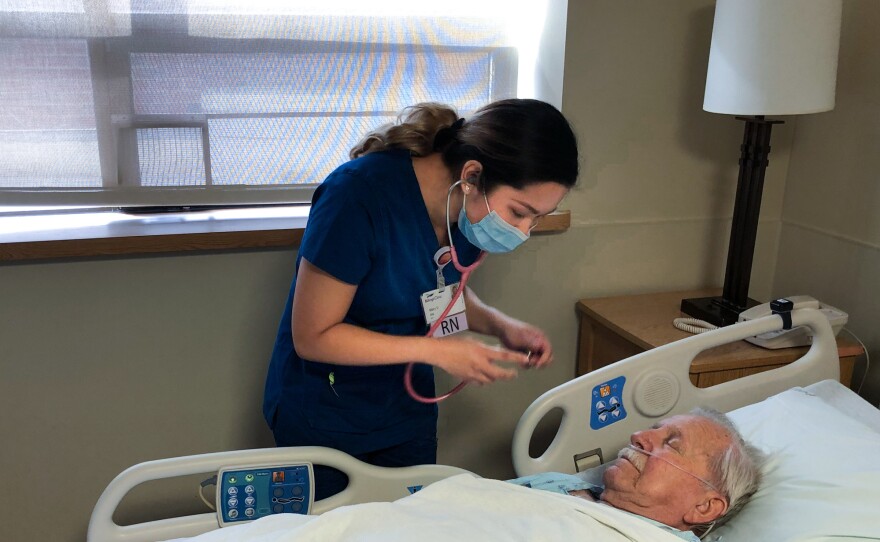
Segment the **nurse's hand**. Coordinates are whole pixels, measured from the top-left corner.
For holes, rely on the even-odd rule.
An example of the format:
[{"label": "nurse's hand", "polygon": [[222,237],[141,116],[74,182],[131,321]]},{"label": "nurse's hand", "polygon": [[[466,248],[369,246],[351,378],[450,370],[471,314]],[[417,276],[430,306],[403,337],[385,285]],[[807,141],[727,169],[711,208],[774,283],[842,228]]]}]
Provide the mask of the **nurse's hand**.
[{"label": "nurse's hand", "polygon": [[501,329],[499,337],[505,347],[522,352],[532,352],[526,367],[535,367],[542,368],[552,363],[553,359],[552,345],[546,335],[541,329],[529,324],[512,318],[508,318]]},{"label": "nurse's hand", "polygon": [[518,372],[514,369],[501,367],[500,363],[507,363],[522,366],[528,362],[528,356],[522,353],[495,346],[490,346],[474,339],[449,337],[442,339],[435,339],[436,349],[433,364],[455,377],[467,382],[481,384],[488,384],[498,380],[508,380],[516,377]]}]

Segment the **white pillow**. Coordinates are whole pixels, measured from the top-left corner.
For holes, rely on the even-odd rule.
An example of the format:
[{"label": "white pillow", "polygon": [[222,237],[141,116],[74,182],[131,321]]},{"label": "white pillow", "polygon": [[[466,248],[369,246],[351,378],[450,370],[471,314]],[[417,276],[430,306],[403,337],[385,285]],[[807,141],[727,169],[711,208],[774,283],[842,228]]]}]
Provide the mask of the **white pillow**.
[{"label": "white pillow", "polygon": [[839,411],[818,397],[801,388],[794,388],[758,403],[735,410],[729,414],[746,439],[771,455],[764,472],[764,482],[747,506],[727,524],[710,533],[705,540],[727,542],[768,541],[781,542],[859,539],[880,540],[880,433]]}]

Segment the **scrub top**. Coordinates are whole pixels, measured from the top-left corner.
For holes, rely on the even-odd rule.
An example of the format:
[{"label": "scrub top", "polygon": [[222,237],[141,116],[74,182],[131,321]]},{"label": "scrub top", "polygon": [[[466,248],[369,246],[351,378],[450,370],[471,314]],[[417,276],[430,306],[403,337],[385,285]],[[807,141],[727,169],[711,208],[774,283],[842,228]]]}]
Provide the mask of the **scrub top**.
[{"label": "scrub top", "polygon": [[[437,288],[437,270],[433,257],[440,247],[416,178],[408,150],[394,150],[368,154],[338,167],[316,190],[296,263],[297,271],[301,258],[343,282],[358,286],[344,322],[389,335],[410,336],[426,335],[428,329],[420,300],[421,293]],[[331,436],[328,441],[349,454],[362,454],[402,444],[420,435],[436,436],[437,406],[414,401],[403,387],[404,364],[376,366],[345,366],[310,361],[297,356],[291,334],[291,306],[296,284],[294,279],[282,316],[266,380],[263,413],[271,428],[284,416],[284,426],[307,424],[311,431]],[[468,266],[480,253],[457,229],[457,217],[451,217],[453,240],[461,263]],[[417,363],[412,373],[414,387],[422,396],[435,396],[432,366]],[[442,270],[447,285],[460,280],[460,275],[451,263]]]}]

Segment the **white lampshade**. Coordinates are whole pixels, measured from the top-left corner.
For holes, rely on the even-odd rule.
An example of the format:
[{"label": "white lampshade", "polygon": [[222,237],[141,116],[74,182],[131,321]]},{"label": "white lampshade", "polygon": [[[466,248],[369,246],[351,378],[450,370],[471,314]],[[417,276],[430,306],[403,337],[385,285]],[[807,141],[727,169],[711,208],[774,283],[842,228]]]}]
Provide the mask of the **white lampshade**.
[{"label": "white lampshade", "polygon": [[842,4],[842,0],[717,0],[703,108],[710,112],[740,115],[789,115],[828,111],[834,108]]}]

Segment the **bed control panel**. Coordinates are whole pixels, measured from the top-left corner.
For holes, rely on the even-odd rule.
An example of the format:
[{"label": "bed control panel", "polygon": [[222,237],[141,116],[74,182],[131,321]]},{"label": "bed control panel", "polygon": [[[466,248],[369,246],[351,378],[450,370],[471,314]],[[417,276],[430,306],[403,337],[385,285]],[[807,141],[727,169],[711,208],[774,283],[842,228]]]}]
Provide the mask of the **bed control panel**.
[{"label": "bed control panel", "polygon": [[314,482],[313,469],[310,463],[298,464],[277,465],[239,466],[221,469],[218,473],[217,493],[216,497],[218,520],[221,526],[226,526],[254,520],[271,514],[286,513],[309,514],[314,500]]},{"label": "bed control panel", "polygon": [[590,427],[594,430],[601,429],[625,418],[627,414],[623,402],[623,390],[626,378],[621,376],[598,385],[594,387],[591,394],[590,423]]}]

